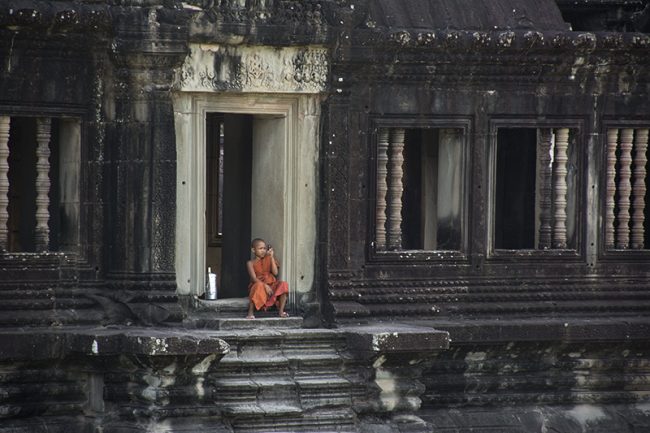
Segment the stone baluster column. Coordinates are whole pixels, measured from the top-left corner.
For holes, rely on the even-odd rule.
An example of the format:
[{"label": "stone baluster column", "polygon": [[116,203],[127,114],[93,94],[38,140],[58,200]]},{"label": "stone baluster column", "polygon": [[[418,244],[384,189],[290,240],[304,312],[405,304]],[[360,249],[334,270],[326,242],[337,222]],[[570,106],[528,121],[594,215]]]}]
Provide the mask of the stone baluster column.
[{"label": "stone baluster column", "polygon": [[629,248],[630,229],[629,225],[630,217],[631,178],[631,168],[632,158],[631,154],[633,145],[633,129],[627,128],[621,130],[620,147],[621,145],[620,164],[620,173],[618,187],[618,194],[619,194],[617,219],[618,223],[616,234],[616,248],[621,249]]},{"label": "stone baluster column", "polygon": [[403,177],[403,163],[404,159],[403,155],[405,132],[404,128],[395,128],[391,130],[390,139],[390,183],[389,188],[390,192],[389,213],[388,247],[392,249],[397,249],[401,248],[402,238],[401,226],[402,220],[401,211],[402,213]]},{"label": "stone baluster column", "polygon": [[551,237],[552,233],[551,220],[552,190],[552,163],[550,154],[552,141],[552,130],[549,128],[544,128],[539,131],[540,132],[538,145],[541,173],[540,171],[541,182],[540,191],[541,195],[540,200],[540,221],[538,247],[540,249],[547,249],[551,247]]},{"label": "stone baluster column", "polygon": [[8,229],[7,225],[8,221],[9,189],[9,180],[8,175],[9,167],[8,163],[9,153],[9,149],[8,145],[10,130],[10,117],[6,116],[0,116],[0,251],[8,250]]},{"label": "stone baluster column", "polygon": [[387,168],[388,160],[389,130],[386,128],[379,128],[377,159],[377,192],[376,215],[376,246],[377,250],[383,250],[386,246],[386,222],[387,218],[386,213],[387,177],[388,172]]},{"label": "stone baluster column", "polygon": [[615,233],[614,229],[615,213],[614,215],[616,186],[615,180],[616,172],[616,152],[618,144],[619,129],[613,128],[608,130],[607,135],[606,178],[606,201],[605,224],[605,248],[610,249],[615,248]]},{"label": "stone baluster column", "polygon": [[36,136],[37,144],[36,157],[37,155],[36,170],[36,217],[35,240],[36,251],[47,251],[49,244],[49,203],[50,181],[49,173],[50,169],[49,160],[50,154],[51,122],[51,118],[38,118]]},{"label": "stone baluster column", "polygon": [[632,229],[631,240],[631,248],[636,249],[643,249],[644,245],[644,221],[646,186],[646,168],[647,158],[646,153],[648,145],[648,129],[637,129],[635,135],[634,150],[635,148],[634,163],[634,169],[633,202]]},{"label": "stone baluster column", "polygon": [[554,187],[555,197],[555,202],[553,242],[554,248],[562,249],[567,248],[567,232],[566,228],[567,208],[567,202],[566,198],[567,192],[567,169],[566,167],[568,159],[567,155],[569,132],[569,128],[558,128],[555,133],[555,183]]}]

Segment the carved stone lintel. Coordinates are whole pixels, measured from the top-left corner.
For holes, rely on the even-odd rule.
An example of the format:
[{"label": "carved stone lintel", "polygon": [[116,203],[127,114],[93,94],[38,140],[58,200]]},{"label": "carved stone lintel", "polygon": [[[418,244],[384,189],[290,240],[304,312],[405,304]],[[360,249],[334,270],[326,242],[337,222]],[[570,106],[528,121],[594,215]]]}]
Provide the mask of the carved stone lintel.
[{"label": "carved stone lintel", "polygon": [[[253,47],[228,47],[220,45],[190,44],[191,55],[187,57],[178,75],[176,85],[183,91],[229,91],[291,93],[318,93],[324,91],[327,85],[329,70],[328,52],[322,48],[304,48],[288,47],[277,49]],[[217,69],[215,65],[222,65]]]},{"label": "carved stone lintel", "polygon": [[554,248],[562,249],[567,248],[567,232],[566,228],[567,208],[567,201],[566,197],[567,193],[567,169],[566,167],[568,159],[567,155],[569,132],[569,128],[560,128],[556,130],[555,151],[555,183],[554,187],[555,197],[555,202],[553,242]]},{"label": "carved stone lintel", "polygon": [[552,137],[552,130],[549,128],[542,128],[539,132],[539,154],[541,170],[541,186],[540,191],[541,195],[540,204],[540,222],[538,248],[543,250],[551,247],[551,236],[552,232],[551,221],[552,187],[552,163],[550,154]]},{"label": "carved stone lintel", "polygon": [[631,168],[632,158],[631,154],[633,146],[633,129],[627,128],[621,130],[620,144],[621,148],[620,161],[620,173],[618,187],[618,209],[617,220],[618,224],[616,234],[616,249],[625,249],[629,248],[630,229],[629,225],[630,217],[631,177]]},{"label": "carved stone lintel", "polygon": [[36,170],[37,174],[36,183],[36,218],[35,243],[37,251],[47,251],[49,244],[49,203],[50,181],[49,172],[50,168],[49,161],[50,154],[51,118],[39,118],[37,121],[37,131],[36,135],[37,143],[36,157],[37,155]]},{"label": "carved stone lintel", "polygon": [[386,213],[387,179],[388,169],[387,171],[388,158],[389,130],[386,128],[379,128],[377,156],[377,192],[376,215],[376,244],[377,250],[383,250],[386,246],[386,222],[387,218]]},{"label": "carved stone lintel", "polygon": [[9,180],[8,176],[9,166],[8,164],[9,152],[8,144],[10,131],[10,117],[6,116],[0,116],[0,251],[8,249],[8,229],[7,224],[8,220],[9,190]]},{"label": "carved stone lintel", "polygon": [[389,226],[387,243],[390,249],[400,249],[402,245],[402,232],[401,227],[402,219],[401,212],[402,214],[403,176],[403,165],[404,159],[403,155],[405,132],[404,128],[393,128],[390,134],[390,183],[389,188],[390,192],[389,211]]},{"label": "carved stone lintel", "polygon": [[606,198],[605,221],[605,248],[610,249],[615,248],[615,232],[614,228],[615,214],[614,215],[616,186],[615,180],[616,172],[616,152],[618,144],[619,129],[613,128],[607,131],[606,181]]},{"label": "carved stone lintel", "polygon": [[636,249],[644,249],[644,231],[646,183],[646,168],[647,158],[646,154],[648,145],[648,129],[637,129],[635,133],[635,138],[634,147],[635,151],[634,160],[634,182],[632,191],[633,195],[633,208],[632,223],[631,248]]}]

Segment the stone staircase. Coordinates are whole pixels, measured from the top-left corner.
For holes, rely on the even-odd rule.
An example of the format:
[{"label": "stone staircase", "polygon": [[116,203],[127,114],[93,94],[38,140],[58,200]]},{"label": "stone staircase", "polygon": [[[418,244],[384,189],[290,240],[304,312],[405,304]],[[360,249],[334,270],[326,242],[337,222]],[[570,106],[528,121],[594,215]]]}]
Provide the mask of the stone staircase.
[{"label": "stone staircase", "polygon": [[223,358],[214,371],[206,380],[214,387],[214,403],[221,408],[223,417],[235,432],[257,432],[280,431],[311,432],[323,431],[356,432],[356,415],[352,409],[354,382],[346,376],[345,356],[342,355],[344,342],[338,333],[319,330],[269,330],[253,329],[247,332],[241,330],[229,337],[224,338],[231,346],[231,352]]},{"label": "stone staircase", "polygon": [[220,410],[224,424],[230,426],[236,433],[271,432],[359,432],[357,416],[352,407],[355,391],[367,388],[365,383],[356,382],[350,368],[345,336],[336,330],[302,328],[303,322],[301,317],[278,318],[275,312],[257,312],[254,320],[245,319],[248,298],[212,301],[198,300],[198,308],[184,320],[185,326],[204,330],[211,330],[230,345],[230,352],[206,376],[204,384],[211,387],[213,402]]},{"label": "stone staircase", "polygon": [[[447,333],[389,324],[384,328],[378,327],[339,329],[304,329],[302,317],[278,318],[276,309],[270,312],[256,312],[256,319],[250,320],[245,319],[248,302],[247,298],[210,301],[198,299],[194,310],[184,319],[184,326],[206,332],[227,342],[231,351],[205,375],[204,386],[211,388],[211,399],[220,412],[222,423],[237,433],[283,432],[373,432],[378,429],[383,432],[402,431],[402,427],[390,429],[385,407],[399,407],[404,414],[419,406],[419,399],[411,397],[422,392],[421,386],[412,379],[412,362],[401,354],[426,346],[436,350],[447,344]],[[386,366],[387,387],[395,386],[395,390],[383,389],[376,381],[374,360],[380,357]],[[408,431],[426,431],[426,427],[416,423]]]}]

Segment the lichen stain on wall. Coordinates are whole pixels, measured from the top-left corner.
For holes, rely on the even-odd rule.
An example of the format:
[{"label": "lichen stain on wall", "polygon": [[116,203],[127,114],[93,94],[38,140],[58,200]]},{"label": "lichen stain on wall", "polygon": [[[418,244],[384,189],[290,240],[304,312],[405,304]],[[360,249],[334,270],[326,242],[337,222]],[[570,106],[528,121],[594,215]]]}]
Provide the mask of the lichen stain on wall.
[{"label": "lichen stain on wall", "polygon": [[197,376],[195,385],[194,385],[197,395],[199,399],[203,399],[205,396],[205,390],[203,385],[205,378],[204,376],[216,358],[216,354],[211,354],[206,357],[200,362],[195,365],[192,369],[192,373]]},{"label": "lichen stain on wall", "polygon": [[378,368],[376,371],[376,377],[375,381],[381,390],[380,395],[380,400],[385,410],[390,411],[394,410],[398,405],[400,398],[396,381],[392,374],[384,369]]},{"label": "lichen stain on wall", "polygon": [[584,431],[589,431],[589,425],[592,423],[596,423],[601,420],[607,417],[605,413],[600,407],[589,405],[577,405],[571,410],[567,411],[567,414],[577,421],[580,424]]}]

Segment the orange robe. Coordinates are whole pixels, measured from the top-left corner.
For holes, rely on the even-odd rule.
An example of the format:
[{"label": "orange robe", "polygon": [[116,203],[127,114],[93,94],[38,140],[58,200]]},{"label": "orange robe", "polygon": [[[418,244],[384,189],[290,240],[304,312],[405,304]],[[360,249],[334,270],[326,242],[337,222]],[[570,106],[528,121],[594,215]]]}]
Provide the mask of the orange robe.
[{"label": "orange robe", "polygon": [[[253,261],[253,267],[256,277],[260,282],[249,283],[249,299],[254,303],[256,310],[265,309],[276,304],[277,298],[283,294],[288,293],[288,284],[284,281],[278,281],[271,271],[272,257],[267,255],[261,259]],[[263,284],[268,284],[273,291],[272,295],[268,296]]]}]

